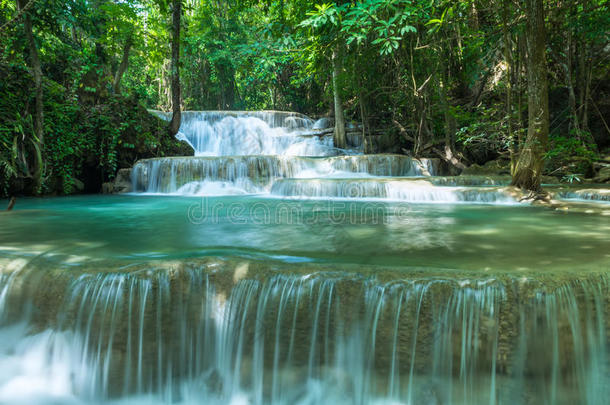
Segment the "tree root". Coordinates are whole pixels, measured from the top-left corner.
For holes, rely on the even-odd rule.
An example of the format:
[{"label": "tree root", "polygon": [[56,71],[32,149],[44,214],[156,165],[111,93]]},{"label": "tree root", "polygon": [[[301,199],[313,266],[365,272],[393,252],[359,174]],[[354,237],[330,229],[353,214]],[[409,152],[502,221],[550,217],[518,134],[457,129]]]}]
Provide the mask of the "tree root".
[{"label": "tree root", "polygon": [[9,201],[9,203],[7,207],[6,211],[11,211],[13,208],[16,202],[16,197],[14,196],[12,196]]}]

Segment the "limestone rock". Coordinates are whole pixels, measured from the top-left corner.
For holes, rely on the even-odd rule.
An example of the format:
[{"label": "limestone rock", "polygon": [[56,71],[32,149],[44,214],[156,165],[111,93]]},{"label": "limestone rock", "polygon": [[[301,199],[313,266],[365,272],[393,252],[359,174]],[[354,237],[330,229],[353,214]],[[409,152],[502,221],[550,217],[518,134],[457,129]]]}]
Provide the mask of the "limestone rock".
[{"label": "limestone rock", "polygon": [[466,168],[462,172],[462,174],[469,175],[510,175],[510,164],[503,160],[498,159],[487,162],[483,165],[474,164]]},{"label": "limestone rock", "polygon": [[115,178],[114,182],[107,182],[102,184],[102,194],[114,194],[132,192],[131,172],[132,168],[125,168],[119,170]]},{"label": "limestone rock", "polygon": [[323,129],[332,128],[334,125],[334,119],[329,117],[324,117],[319,119],[314,123],[313,128],[314,129]]},{"label": "limestone rock", "polygon": [[593,180],[598,183],[605,183],[610,182],[610,165],[601,168]]},{"label": "limestone rock", "polygon": [[113,187],[113,183],[111,182],[106,182],[102,184],[102,194],[112,194]]}]

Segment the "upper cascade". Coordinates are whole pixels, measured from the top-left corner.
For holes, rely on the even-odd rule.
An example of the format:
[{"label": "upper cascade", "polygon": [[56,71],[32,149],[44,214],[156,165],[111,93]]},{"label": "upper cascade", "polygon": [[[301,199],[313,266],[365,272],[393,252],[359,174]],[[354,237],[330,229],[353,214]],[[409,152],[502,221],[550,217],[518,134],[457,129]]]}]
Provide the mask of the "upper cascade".
[{"label": "upper cascade", "polygon": [[[332,139],[312,135],[315,122],[310,118],[300,113],[277,111],[184,111],[182,115],[182,122],[177,137],[187,142],[195,150],[195,156],[231,156],[256,155],[311,156],[333,156],[341,154],[332,144]],[[168,121],[171,117],[171,113],[158,111],[151,111],[156,115]]]},{"label": "upper cascade", "polygon": [[[185,140],[195,150],[195,156],[145,159],[136,163],[131,173],[133,191],[138,192],[187,196],[218,196],[256,194],[278,198],[301,198],[328,199],[339,198],[362,199],[379,199],[417,203],[463,203],[514,204],[516,200],[509,190],[499,187],[510,184],[510,177],[463,176],[437,177],[447,173],[439,158],[418,158],[394,154],[363,154],[362,143],[351,138],[361,136],[357,125],[351,124],[347,139],[353,149],[340,149],[333,146],[332,119],[323,118],[316,121],[300,113],[276,111],[184,111],[182,115],[181,124],[177,138]],[[161,119],[170,120],[170,112],[150,111]]]}]

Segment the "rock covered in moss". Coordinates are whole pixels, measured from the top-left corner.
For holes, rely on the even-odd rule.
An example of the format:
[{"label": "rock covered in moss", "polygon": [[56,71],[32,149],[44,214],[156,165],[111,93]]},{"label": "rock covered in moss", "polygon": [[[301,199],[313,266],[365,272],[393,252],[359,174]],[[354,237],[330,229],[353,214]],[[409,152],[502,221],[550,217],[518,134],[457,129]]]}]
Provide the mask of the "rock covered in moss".
[{"label": "rock covered in moss", "polygon": [[598,183],[606,183],[610,182],[610,164],[606,165],[604,165],[599,171],[593,180]]},{"label": "rock covered in moss", "polygon": [[501,159],[489,161],[483,165],[473,164],[463,170],[462,174],[467,175],[510,175],[510,163]]}]

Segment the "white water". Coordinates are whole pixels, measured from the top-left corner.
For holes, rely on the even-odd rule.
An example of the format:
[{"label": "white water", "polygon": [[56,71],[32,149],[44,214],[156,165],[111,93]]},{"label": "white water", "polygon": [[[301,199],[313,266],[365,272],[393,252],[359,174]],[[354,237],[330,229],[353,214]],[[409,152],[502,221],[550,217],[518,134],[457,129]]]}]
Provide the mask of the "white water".
[{"label": "white water", "polygon": [[589,189],[573,190],[559,191],[557,194],[560,199],[581,201],[596,202],[610,202],[610,187],[605,189]]},{"label": "white water", "polygon": [[276,180],[289,178],[298,179],[320,178],[367,178],[383,176],[404,176],[415,177],[427,175],[436,170],[436,161],[427,159],[412,159],[405,156],[393,155],[356,155],[354,156],[320,157],[252,156],[161,158],[139,161],[134,167],[132,175],[135,190],[151,193],[159,193],[188,195],[198,186],[197,194],[204,195],[209,190],[211,196],[217,190],[212,184],[220,182],[226,183],[225,187],[241,190],[245,193],[257,193],[268,192]]},{"label": "white water", "polygon": [[[0,281],[0,289],[8,289],[15,321],[4,320],[0,329],[0,404],[170,403],[183,404],[440,404],[479,405],[562,404],[603,405],[609,393],[606,311],[609,285],[606,277],[560,282],[542,294],[537,279],[509,278],[494,280],[396,278],[390,282],[342,273],[278,273],[277,267],[266,277],[253,275],[244,261],[230,271],[218,274],[218,266],[159,269],[133,273],[84,274],[71,280],[41,270]],[[64,296],[47,302],[47,307],[37,309],[45,318],[36,320],[27,314],[51,286]],[[0,304],[0,316],[9,306],[4,302]]]},{"label": "white water", "polygon": [[[195,156],[273,155],[294,156],[333,156],[339,153],[332,145],[332,139],[326,137],[321,139],[314,136],[301,136],[313,128],[314,121],[307,117],[296,113],[272,112],[238,112],[204,111],[198,112],[188,111],[182,113],[182,122],[179,131],[178,138],[186,141],[195,150]],[[169,115],[164,113],[156,113],[163,118],[169,120]]]},{"label": "white water", "polygon": [[457,203],[461,202],[478,203],[513,204],[518,202],[512,196],[501,188],[495,187],[439,187],[434,185],[426,180],[415,180],[407,178],[390,180],[370,178],[357,180],[349,179],[314,179],[304,180],[288,179],[275,181],[271,190],[272,195],[288,197],[333,198],[354,198],[367,199],[371,198],[418,203],[432,202],[443,203]]},{"label": "white water", "polygon": [[[512,196],[498,188],[473,188],[468,186],[487,186],[509,184],[506,178],[478,177],[438,177],[441,165],[439,159],[416,159],[402,155],[363,155],[359,150],[340,150],[333,147],[331,131],[323,131],[331,122],[324,118],[315,122],[305,116],[294,113],[265,111],[257,112],[185,112],[178,137],[187,141],[194,149],[195,157],[159,158],[139,161],[134,167],[132,174],[134,192],[191,196],[207,196],[259,194],[288,198],[372,198],[421,203],[447,203],[470,202],[493,204],[517,203]],[[387,177],[407,179],[429,177],[428,183],[416,183],[394,179],[390,182]],[[169,114],[157,112],[160,117],[169,120]]]}]

